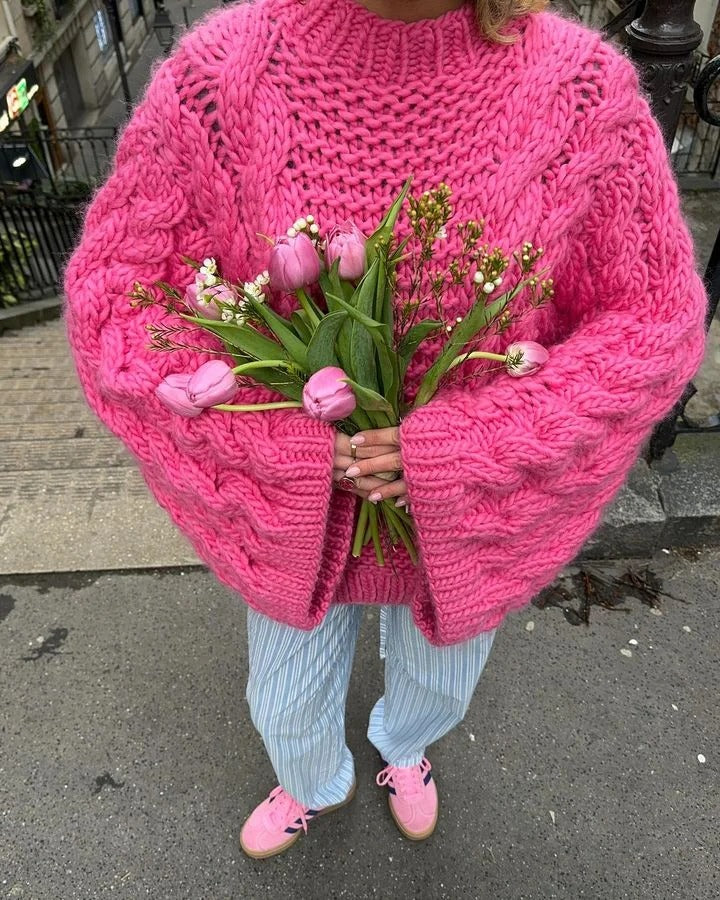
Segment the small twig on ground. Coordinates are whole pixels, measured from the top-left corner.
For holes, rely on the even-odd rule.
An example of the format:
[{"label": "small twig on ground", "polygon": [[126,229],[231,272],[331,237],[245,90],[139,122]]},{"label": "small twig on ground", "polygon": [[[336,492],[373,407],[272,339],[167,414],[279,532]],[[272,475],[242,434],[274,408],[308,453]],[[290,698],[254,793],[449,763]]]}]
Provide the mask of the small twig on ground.
[{"label": "small twig on ground", "polygon": [[[555,606],[561,609],[566,619],[573,625],[589,624],[591,606],[596,605],[612,611],[632,612],[629,607],[620,605],[625,597],[631,596],[652,607],[659,607],[661,598],[667,598],[683,603],[688,601],[662,590],[662,584],[659,577],[646,566],[640,572],[629,567],[621,576],[603,573],[597,566],[586,565],[570,578],[574,589],[572,593],[557,584],[549,585],[532,603],[541,610],[547,606]],[[580,606],[576,609],[572,601],[580,599]]]}]

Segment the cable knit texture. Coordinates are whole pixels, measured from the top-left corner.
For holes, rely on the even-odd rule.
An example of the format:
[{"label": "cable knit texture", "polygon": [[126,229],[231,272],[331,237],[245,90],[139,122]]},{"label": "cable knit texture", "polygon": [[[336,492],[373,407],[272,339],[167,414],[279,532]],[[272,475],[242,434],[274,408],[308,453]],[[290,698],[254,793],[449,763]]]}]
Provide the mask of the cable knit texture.
[{"label": "cable knit texture", "polygon": [[[499,624],[508,613],[523,606],[575,556],[621,485],[655,423],[668,412],[702,361],[706,299],[664,144],[632,63],[597,32],[548,11],[515,19],[507,29],[519,38],[513,46],[493,44],[477,31],[471,5],[412,24],[380,18],[353,0],[261,0],[208,13],[153,72],[150,85],[120,137],[113,171],[89,204],[80,241],[65,270],[66,322],[80,378],[92,409],[136,455],[148,485],[207,565],[256,610],[304,630],[318,624],[332,602],[407,603],[422,634],[438,646],[464,640]],[[312,212],[325,227],[350,217],[369,231],[410,173],[419,191],[445,180],[453,188],[457,219],[485,218],[485,241],[510,253],[526,239],[543,248],[557,287],[553,304],[528,314],[487,348],[498,351],[512,340],[533,339],[550,348],[550,361],[540,374],[518,380],[496,373],[445,386],[427,406],[411,413],[401,424],[402,457],[422,558],[416,569],[402,550],[385,570],[377,567],[369,547],[358,561],[349,556],[356,498],[332,489],[333,429],[292,409],[245,415],[212,411],[188,420],[164,410],[152,392],[164,375],[198,367],[210,354],[149,352],[145,324],[159,319],[158,310],[132,310],[126,296],[134,281],[187,284],[193,274],[178,255],[215,256],[227,277],[247,280],[266,267],[267,246],[258,234],[280,234],[301,214]],[[410,370],[410,395],[439,349],[437,343],[418,353]],[[445,300],[449,317],[467,311],[471,292],[454,289]],[[272,398],[265,388],[246,388],[237,403]],[[278,294],[271,301],[287,315],[292,299]],[[458,251],[452,232],[440,255]]]}]

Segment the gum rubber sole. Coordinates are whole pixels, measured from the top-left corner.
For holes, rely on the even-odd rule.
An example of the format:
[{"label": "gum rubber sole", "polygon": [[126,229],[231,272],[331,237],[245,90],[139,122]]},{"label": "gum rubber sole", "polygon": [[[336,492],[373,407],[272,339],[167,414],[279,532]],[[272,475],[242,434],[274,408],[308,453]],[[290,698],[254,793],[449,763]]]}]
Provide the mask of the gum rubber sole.
[{"label": "gum rubber sole", "polygon": [[[286,842],[271,850],[259,852],[253,851],[246,847],[242,840],[242,833],[240,836],[239,843],[240,847],[246,855],[254,859],[265,859],[279,854],[283,852],[293,845],[299,838],[303,832],[303,828],[299,828]],[[339,809],[349,804],[355,796],[356,790],[356,783],[354,782],[349,793],[345,799],[339,803],[325,808],[319,811],[317,815],[313,817],[313,821],[321,816]]]}]

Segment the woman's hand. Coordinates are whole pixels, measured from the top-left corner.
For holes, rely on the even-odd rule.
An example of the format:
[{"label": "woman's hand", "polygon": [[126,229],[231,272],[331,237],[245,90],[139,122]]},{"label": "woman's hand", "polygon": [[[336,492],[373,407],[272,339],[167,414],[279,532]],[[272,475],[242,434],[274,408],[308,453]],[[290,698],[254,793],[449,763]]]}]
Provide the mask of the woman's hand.
[{"label": "woman's hand", "polygon": [[[374,502],[397,497],[396,505],[408,506],[407,488],[404,479],[400,478],[390,482],[376,476],[378,473],[401,472],[402,464],[400,449],[399,427],[366,430],[351,438],[339,432],[336,434],[333,478],[336,484],[344,478],[355,478],[356,486],[349,489],[351,493]],[[356,445],[355,462],[352,457],[352,442]]]}]

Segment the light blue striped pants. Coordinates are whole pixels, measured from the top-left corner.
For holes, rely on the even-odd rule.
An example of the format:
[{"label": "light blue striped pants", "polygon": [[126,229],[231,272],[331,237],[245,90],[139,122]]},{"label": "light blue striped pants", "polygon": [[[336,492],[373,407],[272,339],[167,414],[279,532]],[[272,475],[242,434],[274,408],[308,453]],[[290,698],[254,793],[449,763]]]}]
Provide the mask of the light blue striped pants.
[{"label": "light blue striped pants", "polygon": [[[299,802],[314,809],[339,803],[346,797],[355,778],[353,757],[345,741],[345,705],[356,642],[365,606],[340,604],[331,606],[320,625],[308,632],[279,623],[248,608],[247,615],[249,654],[249,676],[246,693],[252,721],[262,737],[280,785]],[[413,766],[422,760],[426,746],[441,738],[463,719],[491,648],[497,629],[460,644],[441,647],[430,645],[414,624],[408,607],[391,605],[380,607],[380,657],[385,659],[385,692],[371,711],[367,736],[386,762],[398,766]]]}]

